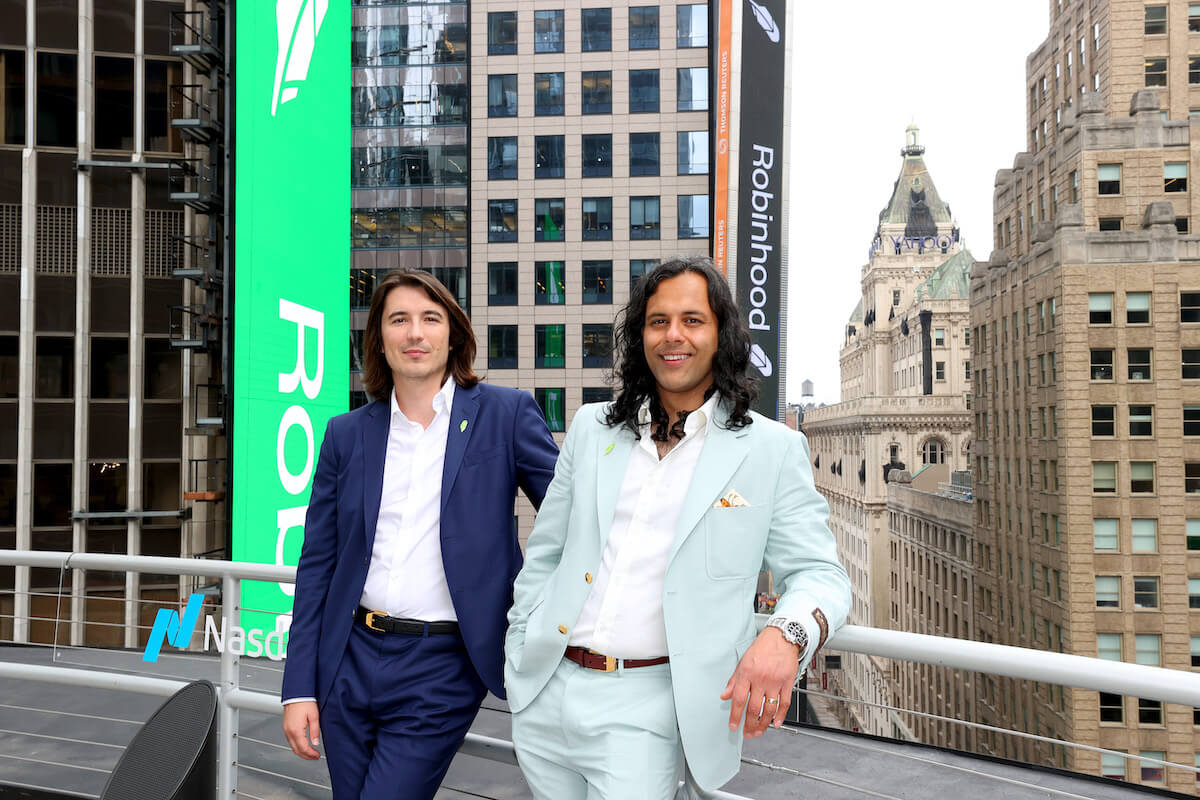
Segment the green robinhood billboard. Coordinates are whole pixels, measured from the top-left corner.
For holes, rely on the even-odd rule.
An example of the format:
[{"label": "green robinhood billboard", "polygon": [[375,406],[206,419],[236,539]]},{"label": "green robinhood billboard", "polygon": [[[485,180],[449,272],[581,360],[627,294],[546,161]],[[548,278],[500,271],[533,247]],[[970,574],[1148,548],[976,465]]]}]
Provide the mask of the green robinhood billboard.
[{"label": "green robinhood billboard", "polygon": [[[348,299],[349,251],[346,231],[351,202],[347,160],[350,144],[350,0],[266,0],[235,4],[235,179],[232,478],[232,558],[236,561],[296,565],[300,554],[304,519],[320,444],[329,418],[346,410],[348,395]],[[292,585],[246,581],[241,595],[243,629],[283,632],[290,623]]]}]

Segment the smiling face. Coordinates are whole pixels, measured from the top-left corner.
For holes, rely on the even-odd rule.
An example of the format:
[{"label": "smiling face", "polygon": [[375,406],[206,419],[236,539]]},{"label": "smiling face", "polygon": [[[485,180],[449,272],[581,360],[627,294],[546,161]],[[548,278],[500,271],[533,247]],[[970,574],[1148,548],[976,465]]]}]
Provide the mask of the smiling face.
[{"label": "smiling face", "polygon": [[385,301],[381,324],[383,351],[396,385],[435,382],[440,387],[446,374],[450,345],[450,325],[446,310],[419,288],[401,285],[391,291]]},{"label": "smiling face", "polygon": [[718,346],[718,329],[716,317],[708,302],[708,286],[705,278],[693,272],[684,272],[661,282],[647,302],[643,333],[643,351],[648,365],[657,382],[660,400],[668,413],[695,409],[704,403],[704,394],[714,383],[713,360]]}]

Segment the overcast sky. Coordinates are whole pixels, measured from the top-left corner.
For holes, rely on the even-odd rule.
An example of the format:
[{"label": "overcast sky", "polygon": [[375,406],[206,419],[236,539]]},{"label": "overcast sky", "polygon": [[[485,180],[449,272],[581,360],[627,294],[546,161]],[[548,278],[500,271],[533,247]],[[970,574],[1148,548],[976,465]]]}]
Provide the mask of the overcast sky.
[{"label": "overcast sky", "polygon": [[1048,33],[1048,0],[1010,0],[1000,6],[968,0],[860,0],[854,3],[800,3],[793,34],[792,124],[787,402],[800,402],[802,380],[814,381],[816,402],[837,403],[840,393],[839,354],[847,321],[861,294],[861,273],[881,209],[889,199],[900,168],[906,126],[917,123],[933,182],[957,218],[965,241],[975,258],[986,261],[992,249],[992,195],[995,172],[1010,165],[1025,143],[1025,59]]}]

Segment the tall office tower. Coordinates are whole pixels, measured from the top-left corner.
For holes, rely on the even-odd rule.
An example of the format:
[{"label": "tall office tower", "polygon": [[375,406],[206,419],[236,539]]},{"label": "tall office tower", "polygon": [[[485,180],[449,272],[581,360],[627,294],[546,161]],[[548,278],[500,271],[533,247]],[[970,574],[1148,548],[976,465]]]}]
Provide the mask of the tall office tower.
[{"label": "tall office tower", "polygon": [[[0,11],[0,548],[185,556],[219,548],[223,542],[221,314],[223,34],[220,12],[205,4],[143,0],[3,1]],[[0,569],[0,637],[62,643],[137,646],[137,626],[151,623],[157,600],[175,601],[184,587],[177,577],[18,568]]]},{"label": "tall office tower", "polygon": [[[1199,106],[1200,4],[1053,1],[1049,37],[1027,60],[1029,150],[997,174],[995,188],[995,251],[973,271],[971,311],[975,372],[978,630],[985,640],[1180,669],[1200,664],[1200,617],[1190,611],[1200,593],[1200,508],[1200,429],[1200,242],[1189,234],[1195,216],[1188,178],[1196,159],[1189,121]],[[1140,699],[987,677],[978,688],[981,722],[1189,765],[1200,762],[1196,711]],[[1195,774],[1119,757],[987,733],[980,747],[995,753],[1194,793]]]},{"label": "tall office tower", "polygon": [[[862,269],[862,298],[850,316],[840,357],[842,381],[841,403],[806,411],[801,427],[809,438],[817,487],[830,503],[830,523],[854,588],[850,623],[880,627],[897,620],[889,579],[891,572],[887,478],[892,469],[910,470],[914,488],[931,492],[950,480],[950,471],[968,469],[973,432],[967,399],[970,382],[968,307],[968,282],[973,259],[961,241],[949,207],[939,195],[925,162],[917,128],[909,127],[893,192],[881,214],[867,264]],[[885,709],[894,701],[890,666],[882,659],[847,654],[831,679],[839,694],[877,704],[873,706],[846,704],[845,724],[878,735],[905,735]],[[929,616],[943,616],[940,602]]]}]

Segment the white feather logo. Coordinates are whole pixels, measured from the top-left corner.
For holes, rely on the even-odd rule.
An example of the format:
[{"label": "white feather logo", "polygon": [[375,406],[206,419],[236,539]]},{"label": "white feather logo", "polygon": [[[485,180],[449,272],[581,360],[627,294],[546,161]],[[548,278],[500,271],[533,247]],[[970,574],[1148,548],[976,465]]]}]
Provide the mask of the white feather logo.
[{"label": "white feather logo", "polygon": [[747,0],[752,11],[758,23],[767,35],[771,42],[776,43],[780,42],[780,31],[772,15],[768,9],[753,0]]},{"label": "white feather logo", "polygon": [[773,371],[773,367],[772,363],[760,346],[752,343],[749,356],[751,363],[765,377],[771,377]]},{"label": "white feather logo", "polygon": [[328,10],[329,0],[277,0],[276,7],[278,46],[274,86],[270,115],[275,116],[278,106],[295,98],[298,94],[299,85],[305,81],[315,47],[315,41],[323,20]]}]

